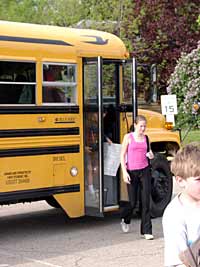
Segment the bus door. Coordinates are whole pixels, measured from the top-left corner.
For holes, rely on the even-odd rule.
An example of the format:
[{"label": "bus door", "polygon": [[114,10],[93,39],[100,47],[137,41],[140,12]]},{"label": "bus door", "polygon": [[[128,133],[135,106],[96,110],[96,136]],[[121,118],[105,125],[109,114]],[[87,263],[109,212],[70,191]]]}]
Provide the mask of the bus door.
[{"label": "bus door", "polygon": [[104,157],[103,162],[103,166],[104,174],[103,172],[104,195],[103,202],[104,208],[104,212],[116,210],[119,208],[119,184],[119,174],[120,176],[119,167],[119,162],[121,146],[120,145],[120,112],[119,107],[120,85],[120,67],[123,61],[119,60],[104,59],[102,66],[102,94],[103,116],[103,153]]},{"label": "bus door", "polygon": [[[122,142],[124,135],[128,133],[130,130],[130,128],[134,122],[137,115],[138,108],[137,107],[137,66],[135,58],[133,58],[128,60],[124,60],[121,67],[122,71],[122,86],[120,90],[120,103],[119,107],[120,113],[120,138],[121,142]],[[123,202],[128,200],[127,189],[127,185],[123,182],[123,178],[121,176],[120,185],[120,201],[122,205],[124,203]]]},{"label": "bus door", "polygon": [[102,102],[102,61],[101,56],[97,58],[92,58],[84,59],[83,72],[83,95],[84,101],[83,105],[84,111],[84,163],[85,169],[84,173],[85,181],[85,214],[92,216],[103,216],[103,199],[104,195],[103,188],[103,172],[102,168],[103,162],[102,127],[102,109],[103,111]]},{"label": "bus door", "polygon": [[[102,162],[103,166],[103,196],[104,194],[103,200],[104,212],[113,211],[119,209],[121,199],[121,188],[123,183],[120,182],[120,160],[121,144],[123,137],[129,130],[132,123],[137,115],[137,111],[136,78],[136,62],[134,58],[127,60],[119,60],[103,59],[102,70],[102,94],[103,116],[103,136],[102,140],[103,144],[103,152],[104,158]],[[127,120],[128,122],[128,128],[126,123],[123,123]]]},{"label": "bus door", "polygon": [[[120,90],[124,91],[122,84],[125,83],[124,78],[130,83],[128,88],[131,98],[126,103],[128,111],[131,109],[131,116],[136,113],[135,105],[131,105],[136,102],[135,98],[136,96],[133,90],[135,78],[133,76],[133,61],[125,62],[121,60],[109,60],[98,58],[93,59],[84,59],[84,68],[83,75],[84,83],[83,87],[84,95],[84,129],[85,151],[84,155],[85,177],[85,212],[87,215],[98,216],[103,216],[103,212],[117,209],[119,208],[120,194],[120,183],[119,170],[112,173],[112,166],[105,168],[105,164],[110,155],[106,153],[108,148],[115,146],[118,156],[120,153],[120,144],[123,132],[123,130],[120,126],[121,113],[124,111],[121,107],[122,98],[128,97],[122,92],[123,97],[120,97]],[[134,121],[132,117],[131,122]]]}]

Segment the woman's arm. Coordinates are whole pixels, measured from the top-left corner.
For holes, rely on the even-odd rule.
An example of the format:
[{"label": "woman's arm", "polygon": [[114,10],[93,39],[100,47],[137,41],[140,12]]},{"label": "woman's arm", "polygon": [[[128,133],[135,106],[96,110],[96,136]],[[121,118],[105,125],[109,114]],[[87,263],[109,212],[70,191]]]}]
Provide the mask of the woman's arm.
[{"label": "woman's arm", "polygon": [[105,137],[106,143],[107,141],[110,146],[112,144],[112,140],[107,136],[104,134],[104,139]]},{"label": "woman's arm", "polygon": [[154,155],[151,149],[151,143],[149,137],[148,138],[149,146],[149,150],[146,154],[146,155],[150,160],[154,158]]},{"label": "woman's arm", "polygon": [[154,158],[154,155],[151,149],[150,151],[146,153],[146,155],[150,160]]},{"label": "woman's arm", "polygon": [[120,157],[122,171],[123,175],[123,179],[125,183],[130,183],[130,177],[127,171],[126,163],[127,147],[128,149],[129,140],[129,136],[127,133],[124,137],[122,144],[121,152]]}]

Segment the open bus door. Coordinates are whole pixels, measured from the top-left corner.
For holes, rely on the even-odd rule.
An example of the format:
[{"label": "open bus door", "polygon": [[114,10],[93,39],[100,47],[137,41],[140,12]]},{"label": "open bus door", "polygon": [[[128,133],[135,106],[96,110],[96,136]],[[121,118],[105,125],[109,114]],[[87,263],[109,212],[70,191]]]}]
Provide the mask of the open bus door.
[{"label": "open bus door", "polygon": [[102,57],[96,58],[90,58],[84,59],[83,75],[83,79],[84,117],[84,162],[85,192],[85,214],[92,216],[103,216],[103,174],[102,176],[103,171],[102,168],[103,164],[102,131]]},{"label": "open bus door", "polygon": [[[103,59],[99,57],[97,58],[85,58],[84,61],[83,73],[84,111],[84,144],[85,188],[85,214],[92,216],[103,216],[104,212],[118,209],[120,201],[120,173],[119,171],[113,176],[104,173],[104,159],[105,137],[105,133],[104,112],[105,108],[112,108],[112,116],[111,123],[114,122],[112,126],[112,132],[110,138],[114,144],[120,144],[121,142],[123,132],[120,126],[120,122],[121,118],[120,113],[124,113],[124,103],[126,111],[131,111],[134,117],[130,120],[133,121],[137,113],[136,88],[136,82],[135,59],[126,61],[122,60],[117,60]],[[130,87],[125,89],[129,91],[128,95],[131,97],[127,103],[124,101],[126,96],[124,90],[124,79],[128,80]],[[120,91],[122,92],[122,96],[120,96]],[[123,101],[123,109],[121,107]]]}]

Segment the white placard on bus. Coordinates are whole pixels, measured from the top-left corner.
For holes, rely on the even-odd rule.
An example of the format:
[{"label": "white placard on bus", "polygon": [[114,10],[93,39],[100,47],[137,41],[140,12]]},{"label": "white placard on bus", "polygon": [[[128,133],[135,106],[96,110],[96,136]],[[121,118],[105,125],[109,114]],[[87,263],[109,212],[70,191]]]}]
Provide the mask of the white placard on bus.
[{"label": "white placard on bus", "polygon": [[161,95],[161,106],[162,114],[165,115],[173,115],[177,114],[177,100],[176,95]]}]

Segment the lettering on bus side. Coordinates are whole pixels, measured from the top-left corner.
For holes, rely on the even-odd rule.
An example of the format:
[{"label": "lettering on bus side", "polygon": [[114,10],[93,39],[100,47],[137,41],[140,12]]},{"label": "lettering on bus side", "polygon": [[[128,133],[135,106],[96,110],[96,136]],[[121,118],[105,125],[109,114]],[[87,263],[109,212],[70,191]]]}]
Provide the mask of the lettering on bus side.
[{"label": "lettering on bus side", "polygon": [[56,117],[55,119],[55,123],[75,123],[75,118],[73,117]]},{"label": "lettering on bus side", "polygon": [[30,183],[30,179],[31,171],[29,170],[21,170],[19,171],[14,171],[6,172],[3,174],[5,178],[5,183],[6,185],[10,185],[23,184]]},{"label": "lettering on bus side", "polygon": [[65,156],[53,156],[53,162],[58,161],[66,161]]}]

